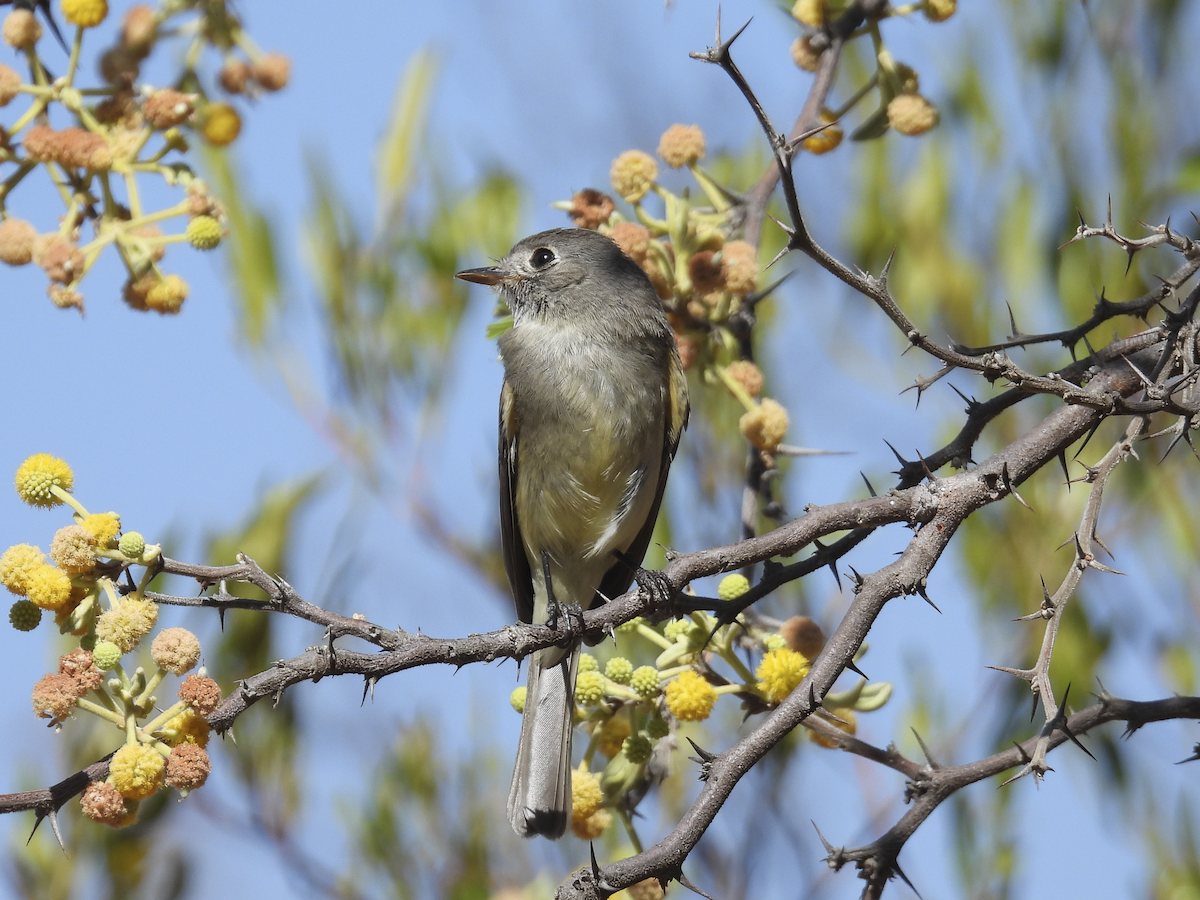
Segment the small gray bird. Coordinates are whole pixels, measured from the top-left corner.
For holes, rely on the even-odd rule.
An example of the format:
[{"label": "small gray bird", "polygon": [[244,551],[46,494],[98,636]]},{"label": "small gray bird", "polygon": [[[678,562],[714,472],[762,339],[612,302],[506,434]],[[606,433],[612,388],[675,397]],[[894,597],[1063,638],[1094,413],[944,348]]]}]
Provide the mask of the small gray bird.
[{"label": "small gray bird", "polygon": [[[689,410],[686,376],[662,304],[646,274],[605,235],[582,229],[554,229],[523,239],[496,266],[459,271],[459,278],[497,287],[513,312],[514,326],[498,339],[505,372],[500,401],[499,442],[500,510],[503,556],[519,619],[528,623],[546,623],[566,607],[588,608],[626,592],[651,538],[667,477]],[[518,835],[561,837],[572,814],[570,773],[575,681],[580,648],[577,644],[540,650],[529,657],[528,685],[521,732],[508,803],[509,819]]]}]

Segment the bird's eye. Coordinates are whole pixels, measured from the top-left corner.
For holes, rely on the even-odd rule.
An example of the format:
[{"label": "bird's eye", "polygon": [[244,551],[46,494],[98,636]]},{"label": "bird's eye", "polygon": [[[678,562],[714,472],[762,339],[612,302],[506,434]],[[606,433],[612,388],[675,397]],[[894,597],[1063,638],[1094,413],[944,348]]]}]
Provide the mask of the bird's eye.
[{"label": "bird's eye", "polygon": [[536,269],[540,270],[545,268],[551,264],[556,258],[554,253],[549,248],[543,247],[539,247],[533,251],[530,257],[530,264]]}]

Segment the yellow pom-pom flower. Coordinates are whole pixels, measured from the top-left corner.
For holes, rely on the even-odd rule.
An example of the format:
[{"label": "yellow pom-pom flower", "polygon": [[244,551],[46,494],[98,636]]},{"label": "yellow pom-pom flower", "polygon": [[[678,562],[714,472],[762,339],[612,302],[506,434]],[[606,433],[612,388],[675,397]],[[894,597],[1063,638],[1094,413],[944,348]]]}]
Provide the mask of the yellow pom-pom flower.
[{"label": "yellow pom-pom flower", "polygon": [[676,124],[668,128],[661,137],[657,150],[658,154],[670,168],[676,168],[695,164],[705,155],[705,138],[702,130],[696,125],[689,126]]},{"label": "yellow pom-pom flower", "polygon": [[683,721],[701,721],[709,717],[717,699],[716,689],[705,679],[693,670],[687,670],[668,683],[665,690],[667,708],[677,718]]},{"label": "yellow pom-pom flower", "polygon": [[603,724],[596,742],[596,748],[602,754],[610,758],[616,756],[621,750],[624,742],[631,732],[631,727],[628,720],[624,717],[614,717]]},{"label": "yellow pom-pom flower", "polygon": [[591,816],[585,819],[572,821],[572,832],[582,840],[597,840],[613,821],[612,814],[601,808]]},{"label": "yellow pom-pom flower", "polygon": [[120,530],[120,519],[114,512],[91,514],[85,517],[79,525],[90,532],[100,546],[111,546]]},{"label": "yellow pom-pom flower", "polygon": [[628,685],[633,674],[634,668],[631,662],[624,657],[614,657],[607,662],[605,669],[605,676],[610,680],[619,684]]},{"label": "yellow pom-pom flower", "polygon": [[892,128],[904,135],[915,136],[925,133],[934,127],[939,122],[939,115],[936,107],[920,94],[912,93],[902,93],[893,98],[887,106],[887,117]]},{"label": "yellow pom-pom flower", "polygon": [[100,615],[96,623],[96,635],[99,640],[108,641],[118,646],[124,652],[130,652],[152,630],[157,620],[157,605],[135,592],[118,599],[111,608]]},{"label": "yellow pom-pom flower", "polygon": [[730,601],[742,596],[750,590],[750,584],[747,578],[739,573],[734,573],[724,577],[718,585],[718,595],[721,600]]},{"label": "yellow pom-pom flower", "polygon": [[55,494],[54,489],[69,493],[73,487],[73,473],[70,467],[64,460],[45,453],[39,453],[28,457],[18,469],[15,478],[15,486],[18,494],[23,501],[31,505],[49,508],[64,502]]},{"label": "yellow pom-pom flower", "polygon": [[77,525],[69,525],[61,528],[56,532],[50,547],[50,557],[67,575],[78,575],[91,571],[96,565],[96,539],[91,532]]},{"label": "yellow pom-pom flower", "polygon": [[659,695],[660,689],[660,677],[656,668],[652,666],[641,666],[634,670],[630,680],[630,686],[642,699],[651,699]]},{"label": "yellow pom-pom flower", "polygon": [[201,747],[206,747],[210,736],[211,728],[205,718],[192,709],[188,708],[168,721],[159,732],[164,743],[173,747],[185,743],[194,744]]},{"label": "yellow pom-pom flower", "polygon": [[214,103],[208,105],[204,110],[201,129],[203,136],[209,143],[219,146],[224,146],[233,142],[240,135],[241,121],[240,116],[232,106],[222,103]]},{"label": "yellow pom-pom flower", "polygon": [[140,800],[152,796],[162,786],[165,760],[157,751],[145,744],[125,744],[114,754],[110,761],[110,777],[113,785],[121,795],[128,799]]},{"label": "yellow pom-pom flower", "polygon": [[957,7],[957,0],[926,0],[922,10],[926,18],[932,22],[942,22],[954,15]]},{"label": "yellow pom-pom flower", "polygon": [[759,680],[758,690],[769,703],[777,704],[783,701],[801,681],[810,669],[809,659],[788,647],[772,650],[765,654],[755,673]]},{"label": "yellow pom-pom flower", "polygon": [[598,777],[592,773],[574,768],[571,773],[572,811],[573,822],[579,822],[588,819],[599,810],[603,801],[603,794]]},{"label": "yellow pom-pom flower", "polygon": [[599,670],[599,662],[593,655],[583,652],[580,656],[577,667],[577,672],[582,673]]},{"label": "yellow pom-pom flower", "polygon": [[756,408],[744,414],[739,421],[739,428],[741,432],[754,447],[769,453],[775,452],[786,433],[789,422],[786,409],[774,399],[764,398]]},{"label": "yellow pom-pom flower", "polygon": [[205,215],[200,215],[191,219],[186,229],[186,237],[190,244],[197,249],[204,250],[211,250],[218,246],[221,240],[222,232],[221,226],[215,218]]},{"label": "yellow pom-pom flower", "polygon": [[577,702],[584,706],[592,706],[600,703],[604,696],[606,679],[599,671],[587,671],[578,673],[576,684],[575,697]]},{"label": "yellow pom-pom flower", "polygon": [[519,686],[512,691],[509,699],[511,705],[516,712],[523,714],[527,695],[527,690],[526,686]]},{"label": "yellow pom-pom flower", "polygon": [[831,111],[825,108],[820,115],[820,123],[827,126],[824,130],[805,139],[801,144],[802,148],[815,155],[821,155],[831,151],[841,144],[844,136],[842,126],[838,124]]},{"label": "yellow pom-pom flower", "polygon": [[610,170],[610,179],[614,190],[628,202],[632,203],[639,202],[651,188],[657,176],[657,164],[649,154],[638,150],[628,150],[619,155],[614,161]]},{"label": "yellow pom-pom flower", "polygon": [[37,547],[26,544],[18,544],[10,547],[0,556],[0,582],[11,592],[18,595],[28,594],[29,581],[32,574],[45,563],[45,554]]},{"label": "yellow pom-pom flower", "polygon": [[170,274],[154,284],[146,294],[145,303],[146,307],[162,314],[173,314],[179,311],[189,292],[188,283],[178,275]]},{"label": "yellow pom-pom flower", "polygon": [[28,584],[28,598],[40,608],[51,610],[60,610],[70,602],[72,594],[72,586],[69,577],[59,569],[44,563],[31,573]]},{"label": "yellow pom-pom flower", "polygon": [[85,28],[97,27],[107,17],[108,11],[107,0],[62,0],[61,7],[65,19],[72,24]]}]

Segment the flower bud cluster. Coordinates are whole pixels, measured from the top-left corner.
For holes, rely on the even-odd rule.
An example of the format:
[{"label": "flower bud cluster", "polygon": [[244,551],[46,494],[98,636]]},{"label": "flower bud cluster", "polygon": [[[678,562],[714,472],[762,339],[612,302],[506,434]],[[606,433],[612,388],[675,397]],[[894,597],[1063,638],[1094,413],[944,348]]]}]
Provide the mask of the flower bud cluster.
[{"label": "flower bud cluster", "polygon": [[[123,532],[117,513],[90,513],[72,493],[75,477],[66,462],[49,454],[35,454],[19,466],[14,482],[19,498],[43,509],[62,505],[72,509],[72,523],[59,528],[50,544],[49,559],[38,547],[19,543],[0,554],[0,584],[21,597],[11,607],[9,620],[18,631],[35,630],[45,610],[53,614],[61,632],[78,637],[78,647],[60,657],[57,671],[43,676],[33,687],[31,698],[34,713],[59,727],[80,711],[93,714],[117,728],[123,741],[111,758],[107,781],[90,784],[81,797],[81,808],[88,817],[116,828],[136,821],[138,804],[167,786],[184,794],[203,785],[209,771],[207,717],[217,710],[222,700],[221,690],[202,668],[193,673],[201,658],[201,644],[192,632],[178,627],[160,630],[150,645],[151,671],[126,660],[157,627],[158,606],[144,594],[162,550],[136,532]],[[181,677],[176,702],[160,712],[156,691],[167,676]],[[118,586],[132,575],[135,566],[143,569],[142,581],[133,589]]]},{"label": "flower bud cluster", "polygon": [[[51,82],[45,73],[60,68],[59,60],[42,63],[43,28],[32,7],[12,9],[2,20],[0,39],[25,53],[31,71],[27,79],[9,64],[0,64],[0,106],[13,114],[0,120],[0,161],[17,167],[5,180],[0,205],[0,262],[11,266],[36,265],[46,273],[49,297],[57,307],[83,309],[82,280],[108,248],[119,256],[129,276],[122,293],[133,310],[178,313],[189,293],[187,283],[159,266],[169,245],[180,242],[207,251],[219,244],[227,229],[225,210],[188,166],[189,132],[218,147],[230,143],[241,131],[241,116],[231,104],[212,100],[196,68],[204,51],[216,51],[226,61],[217,82],[223,92],[250,96],[282,89],[288,83],[290,64],[284,55],[259,51],[227,4],[138,3],[126,9],[112,45],[97,54],[95,80],[87,51],[96,39],[94,29],[109,17],[108,0],[61,0],[61,15],[77,29],[66,74]],[[15,213],[22,182],[38,173],[55,184],[66,208],[46,231]],[[188,86],[184,89],[146,84],[141,77],[143,64],[153,55],[182,59],[183,71],[168,81]],[[142,198],[159,194],[139,186],[156,179],[185,193],[174,205],[150,208]],[[184,224],[172,234],[160,226],[177,219]],[[183,39],[191,42],[183,54],[168,45]],[[53,16],[47,4],[35,7]]]},{"label": "flower bud cluster", "polygon": [[[835,149],[843,139],[841,118],[873,95],[877,98],[875,107],[852,134],[854,140],[880,139],[890,129],[904,135],[915,136],[926,133],[938,123],[939,114],[932,102],[919,93],[919,80],[913,68],[893,60],[876,21],[871,28],[862,29],[851,39],[871,37],[874,41],[875,67],[866,84],[852,94],[852,98],[842,109],[821,111],[822,130],[801,141],[801,148],[813,154],[823,154]],[[797,67],[814,74],[821,66],[824,52],[831,44],[827,26],[847,9],[848,0],[796,0],[791,11],[792,18],[805,30],[791,45],[790,54]],[[936,23],[949,19],[957,10],[957,0],[924,0],[904,7],[888,8],[880,18],[920,11],[928,21]]]},{"label": "flower bud cluster", "polygon": [[[749,711],[764,711],[784,701],[800,683],[825,645],[823,631],[812,619],[797,616],[771,629],[744,621],[740,615],[723,621],[719,615],[698,612],[653,626],[639,617],[616,628],[616,653],[603,662],[591,653],[582,653],[577,668],[575,721],[587,732],[588,742],[579,768],[572,772],[573,832],[588,841],[599,837],[614,819],[610,809],[631,813],[650,787],[662,778],[679,743],[678,732],[683,724],[710,719],[720,695],[736,694]],[[850,691],[827,695],[825,720],[840,728],[858,711],[877,709],[890,697],[890,684],[867,684],[865,680]],[[736,602],[752,589],[742,574],[730,574],[720,580],[714,605]],[[523,712],[526,691],[519,687],[510,698],[515,710]],[[759,657],[757,668],[752,671],[742,657],[748,653]]]}]

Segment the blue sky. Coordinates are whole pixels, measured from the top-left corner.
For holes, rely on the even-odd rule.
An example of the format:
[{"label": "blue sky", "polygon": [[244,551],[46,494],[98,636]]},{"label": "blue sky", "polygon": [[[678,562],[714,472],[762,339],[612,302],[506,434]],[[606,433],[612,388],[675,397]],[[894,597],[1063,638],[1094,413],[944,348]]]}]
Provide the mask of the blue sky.
[{"label": "blue sky", "polygon": [[[463,184],[496,164],[518,176],[524,190],[523,233],[565,223],[549,204],[584,186],[605,186],[610,159],[631,146],[652,150],[662,130],[673,122],[701,124],[712,148],[743,150],[754,125],[749,110],[723,74],[686,56],[712,42],[716,5],[687,0],[666,6],[640,0],[593,3],[322,3],[263,0],[242,5],[248,29],[260,45],[292,57],[292,83],[249,110],[236,150],[249,192],[275,226],[290,300],[302,310],[296,334],[320,387],[327,378],[311,311],[313,291],[301,248],[309,200],[305,155],[317,154],[366,227],[375,219],[373,158],[402,68],[416,51],[431,46],[441,61],[429,129],[453,177]],[[75,468],[78,497],[93,510],[113,509],[150,539],[169,533],[184,536],[179,554],[198,553],[199,538],[242,519],[264,487],[317,471],[328,473],[332,490],[305,524],[292,585],[319,602],[332,599],[379,622],[445,635],[499,628],[512,618],[506,600],[440,557],[404,508],[380,504],[348,475],[334,448],[298,413],[279,377],[240,348],[220,251],[206,255],[175,249],[168,260],[194,287],[183,314],[170,319],[133,313],[119,301],[120,275],[110,263],[88,276],[86,318],[52,308],[36,272],[0,271],[0,355],[7,373],[0,473],[40,450],[66,457]],[[931,447],[961,405],[949,390],[932,391],[913,415],[910,396],[898,397],[893,357],[847,359],[828,352],[863,308],[805,264],[779,300],[778,394],[794,411],[796,443],[855,451],[854,457],[805,461],[789,482],[789,509],[859,495],[858,470],[881,474],[893,465],[882,436],[903,448]],[[366,788],[362,777],[399,720],[440,709],[452,742],[465,745],[472,731],[495,729],[497,744],[514,747],[519,721],[505,709],[516,675],[510,666],[414,672],[381,683],[375,703],[359,709],[359,683],[322,682],[299,691],[315,722],[304,748],[315,794],[306,813],[308,850],[335,869],[343,849],[325,824]],[[982,666],[1009,661],[1018,639],[1012,631],[982,630],[948,558],[930,588],[944,615],[911,598],[889,605],[872,636],[867,672],[898,684],[897,696],[885,711],[862,719],[867,740],[909,744],[904,714],[916,699],[904,686],[918,666],[960,685],[946,727],[986,706],[1001,677]],[[1022,816],[1054,841],[1023,840],[1020,897],[1132,893],[1144,871],[1141,846],[1103,823],[1114,815],[1083,755],[1069,748],[1051,759],[1057,771],[1039,791],[1030,780],[1012,787]],[[500,369],[483,331],[493,301],[480,289],[456,353],[446,416],[420,449],[406,445],[396,470],[405,475],[420,461],[432,475],[429,493],[463,526],[485,534],[494,514],[494,424]],[[898,798],[903,787],[892,775],[831,753],[817,754],[791,790],[834,843],[862,843],[900,814],[895,805],[881,814],[856,779]],[[45,640],[0,630],[12,690],[0,695],[0,717],[10,736],[0,747],[1,791],[58,779],[54,735],[31,718],[26,689],[53,660]],[[791,122],[809,82],[787,59],[794,30],[770,3],[746,0],[721,4],[727,31],[754,17],[737,59],[781,127]],[[935,32],[918,20],[888,27],[902,58],[927,58],[922,89],[938,100],[944,43],[971,41],[1003,71],[1013,60],[981,39],[984,14],[973,8]],[[803,162],[802,199],[820,238],[838,246],[845,197],[856,188],[845,153]],[[901,863],[927,900],[957,895],[944,817],[937,813],[905,851]],[[1154,763],[1169,797],[1183,790],[1183,770],[1168,768],[1195,739],[1184,726],[1162,726],[1141,736],[1137,751]],[[0,497],[0,545],[48,542],[60,518],[25,507]],[[362,565],[350,586],[330,585],[328,536],[352,503]],[[297,888],[268,853],[237,872],[242,893],[292,896]],[[1113,691],[1149,698],[1164,690],[1131,662],[1116,669]],[[244,843],[198,816],[190,819],[220,855]],[[855,565],[881,566],[905,538],[882,535]],[[787,369],[798,358],[813,372],[836,372],[843,392],[810,389],[812,376]],[[781,892],[800,875],[783,863],[760,887]],[[836,878],[827,896],[857,897],[859,883],[848,870]],[[298,624],[287,628],[293,653],[319,639],[314,629]],[[200,870],[196,896],[213,895],[229,874]],[[829,583],[820,609],[830,620],[849,600]],[[203,633],[214,633],[212,617],[163,612]],[[881,315],[863,330],[881,347],[893,346]],[[805,873],[821,873],[819,844],[807,834]],[[899,366],[908,378],[934,368],[910,354]],[[1016,128],[1014,156],[1035,156]],[[231,800],[231,784],[218,776],[211,789]],[[861,419],[841,415],[851,391]],[[1054,864],[1065,857],[1088,861],[1068,871]],[[24,835],[28,816],[3,823]],[[717,836],[737,827],[718,818]]]}]

